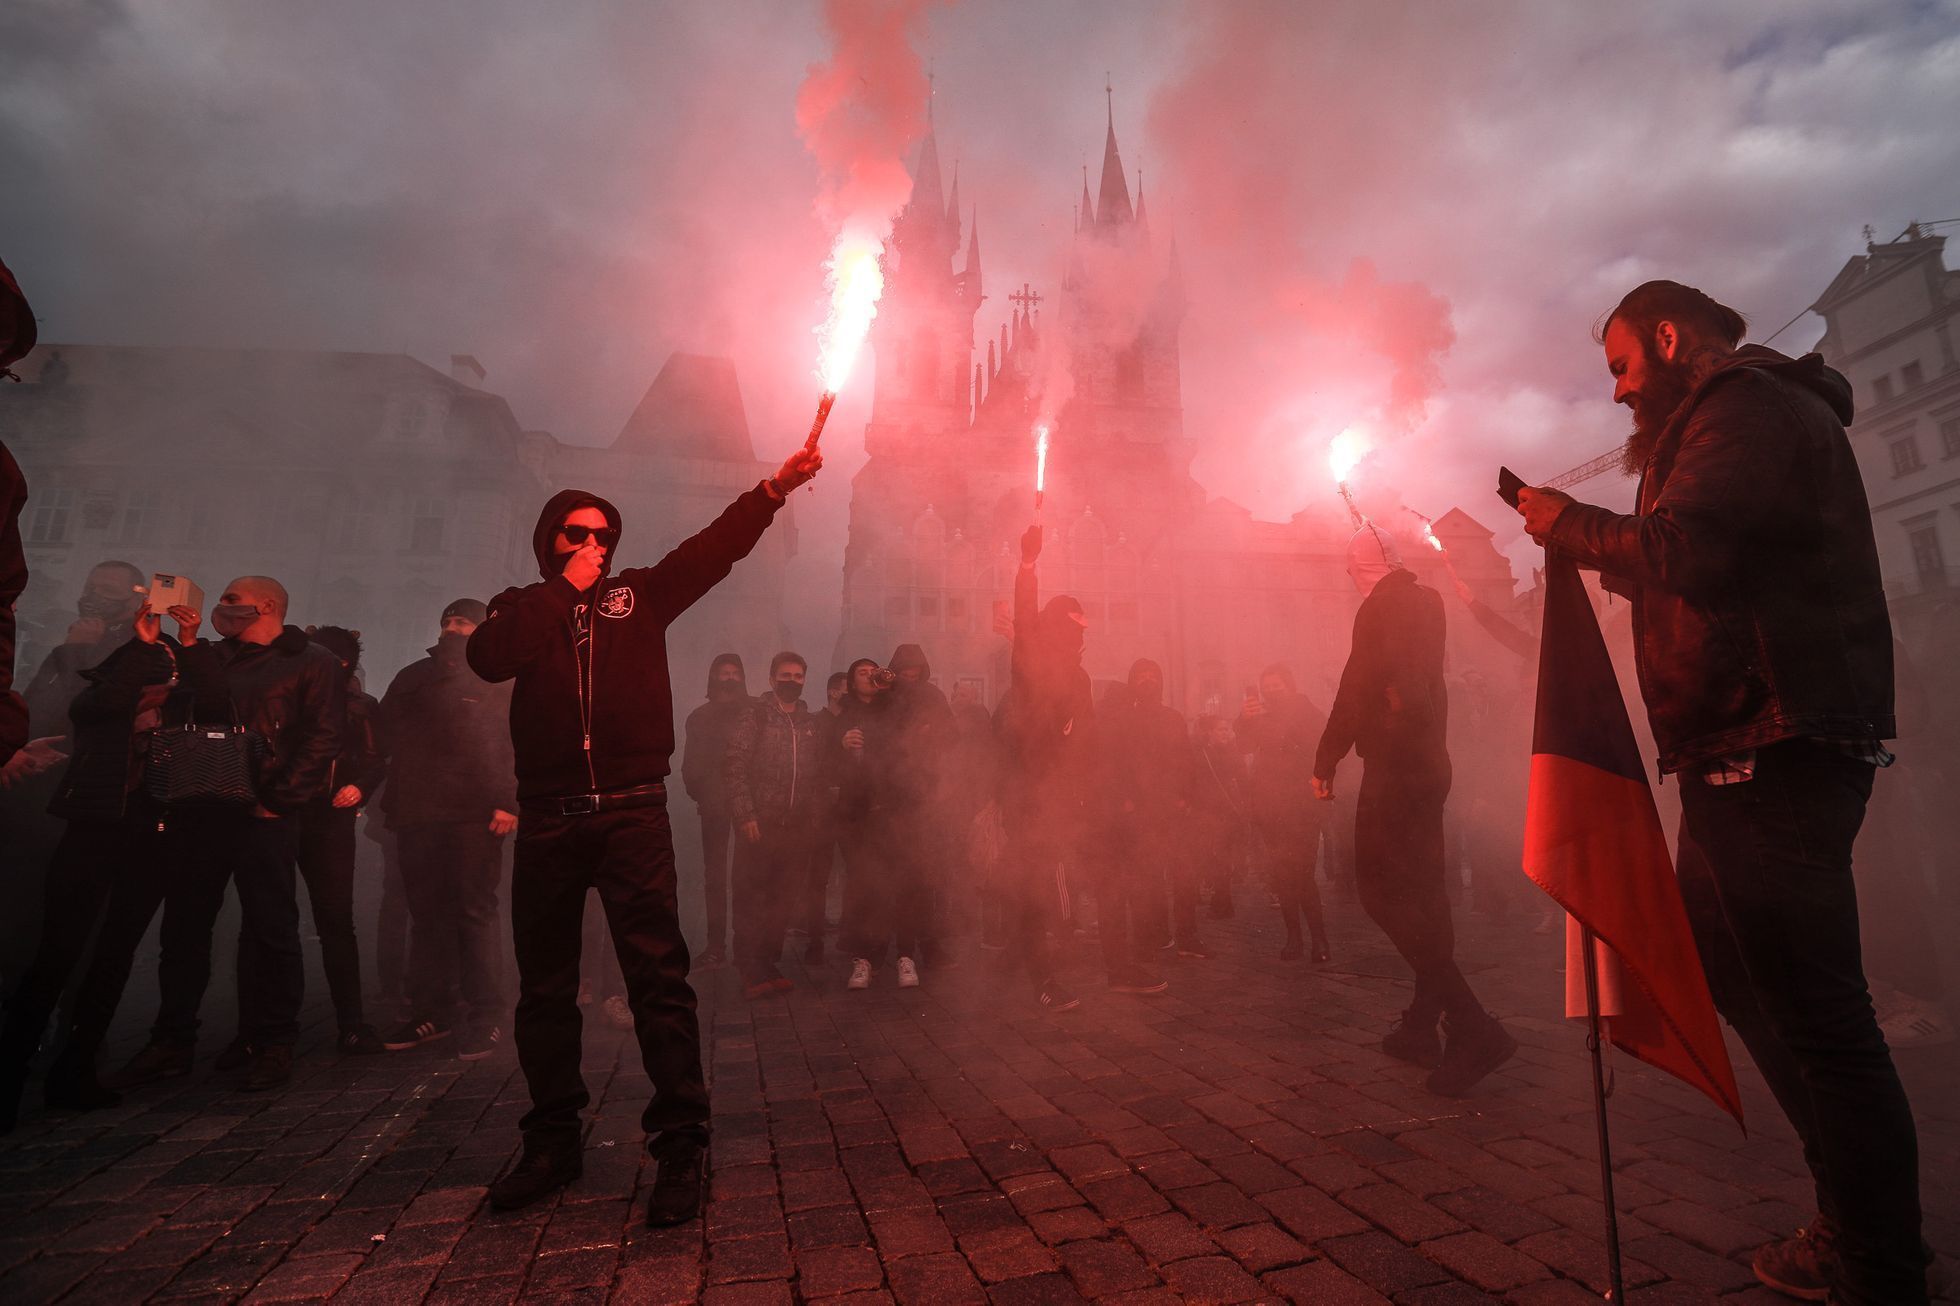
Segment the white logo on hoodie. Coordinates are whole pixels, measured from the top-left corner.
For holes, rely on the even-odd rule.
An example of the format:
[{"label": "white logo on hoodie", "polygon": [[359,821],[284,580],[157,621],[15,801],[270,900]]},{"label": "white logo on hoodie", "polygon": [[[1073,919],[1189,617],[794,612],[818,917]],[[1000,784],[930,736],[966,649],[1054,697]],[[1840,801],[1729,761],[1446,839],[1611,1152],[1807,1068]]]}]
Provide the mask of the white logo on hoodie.
[{"label": "white logo on hoodie", "polygon": [[632,589],[626,586],[618,586],[606,592],[597,605],[600,615],[609,618],[624,618],[632,612],[634,605],[634,595]]}]

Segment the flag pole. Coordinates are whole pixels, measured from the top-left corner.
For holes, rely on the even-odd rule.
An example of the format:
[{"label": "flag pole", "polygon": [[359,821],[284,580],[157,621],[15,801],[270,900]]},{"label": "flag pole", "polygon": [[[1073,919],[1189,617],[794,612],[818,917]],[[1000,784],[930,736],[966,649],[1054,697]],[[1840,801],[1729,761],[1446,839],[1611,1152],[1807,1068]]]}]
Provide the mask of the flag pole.
[{"label": "flag pole", "polygon": [[1603,1032],[1596,952],[1596,936],[1590,928],[1582,926],[1582,949],[1588,1023],[1587,1044],[1591,1059],[1594,1104],[1600,1161],[1610,1284],[1609,1300],[1625,1302],[1607,1114],[1603,1059]]}]

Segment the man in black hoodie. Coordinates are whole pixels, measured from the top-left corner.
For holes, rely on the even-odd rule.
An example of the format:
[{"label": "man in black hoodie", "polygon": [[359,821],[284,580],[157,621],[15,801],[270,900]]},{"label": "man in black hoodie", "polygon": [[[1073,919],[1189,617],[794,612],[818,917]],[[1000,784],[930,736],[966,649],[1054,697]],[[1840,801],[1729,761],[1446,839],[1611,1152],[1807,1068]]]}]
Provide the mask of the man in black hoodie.
[{"label": "man in black hoodie", "polygon": [[1920,1239],[1917,1138],[1911,1109],[1873,1011],[1862,961],[1852,854],[1878,768],[1892,761],[1881,741],[1895,736],[1891,627],[1864,485],[1844,427],[1854,416],[1849,383],[1814,354],[1796,359],[1740,342],[1747,325],[1739,314],[1692,287],[1661,280],[1638,286],[1611,312],[1599,337],[1618,401],[1634,412],[1625,465],[1642,477],[1632,515],[1576,502],[1556,490],[1526,489],[1519,498],[1528,533],[1548,547],[1563,550],[1632,600],[1638,672],[1663,771],[1679,774],[1682,811],[1677,873],[1715,1004],[1744,1042],[1799,1136],[1815,1181],[1820,1214],[1793,1238],[1758,1250],[1753,1269],[1768,1286],[1793,1295],[1851,1303],[1915,1303],[1927,1300],[1927,1257]]},{"label": "man in black hoodie", "polygon": [[[1447,745],[1447,693],[1443,677],[1445,618],[1438,592],[1417,582],[1386,535],[1369,523],[1354,535],[1348,551],[1348,572],[1364,598],[1354,621],[1351,651],[1316,756],[1311,783],[1316,797],[1331,801],[1336,767],[1351,749],[1364,760],[1355,827],[1356,882],[1363,907],[1415,972],[1413,1002],[1381,1044],[1390,1055],[1433,1069],[1426,1083],[1433,1092],[1458,1096],[1516,1052],[1516,1042],[1479,1003],[1454,959],[1455,934],[1445,887],[1444,809],[1452,777]],[[1447,1048],[1438,1041],[1437,1023],[1447,1018]]]},{"label": "man in black hoodie", "polygon": [[[19,528],[19,516],[27,500],[27,483],[18,465],[4,444],[0,444],[0,767],[4,767],[28,741],[28,713],[23,699],[12,689],[15,648],[15,604],[27,585],[28,573]],[[37,341],[36,321],[12,273],[0,261],[0,383],[12,377],[10,365],[26,355]]]},{"label": "man in black hoodie", "polygon": [[706,702],[696,707],[685,721],[681,776],[686,795],[695,802],[700,820],[704,862],[703,877],[707,937],[694,965],[702,970],[720,964],[725,958],[729,935],[730,861],[733,828],[724,763],[730,736],[751,700],[746,687],[745,668],[740,655],[730,652],[717,655],[710,664]]},{"label": "man in black hoodie", "polygon": [[607,575],[622,530],[618,509],[595,494],[568,489],[553,496],[538,519],[532,542],[543,581],[497,595],[467,648],[470,667],[490,682],[515,681],[511,712],[520,817],[512,890],[512,917],[521,986],[514,1035],[534,1107],[520,1122],[525,1154],[489,1191],[493,1207],[512,1210],[543,1198],[581,1173],[579,1113],[591,1100],[580,1073],[579,967],[583,910],[588,888],[600,893],[625,979],[643,1061],[655,1092],[641,1119],[659,1168],[647,1215],[651,1225],[681,1224],[699,1213],[709,1110],[687,946],[678,919],[675,865],[665,788],[674,741],[665,629],[751,551],[791,491],[817,474],[822,455],[807,446],[655,565]]}]

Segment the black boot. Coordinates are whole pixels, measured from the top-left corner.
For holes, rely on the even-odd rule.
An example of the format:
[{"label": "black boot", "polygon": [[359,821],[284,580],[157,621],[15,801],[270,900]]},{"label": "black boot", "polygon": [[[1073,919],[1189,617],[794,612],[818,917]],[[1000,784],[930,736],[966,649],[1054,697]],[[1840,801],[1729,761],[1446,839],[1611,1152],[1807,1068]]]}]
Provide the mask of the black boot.
[{"label": "black boot", "polygon": [[119,1105],[123,1101],[121,1094],[107,1088],[99,1082],[93,1058],[84,1058],[65,1052],[50,1067],[44,1086],[44,1102],[51,1109],[85,1111],[105,1109]]},{"label": "black boot", "polygon": [[646,1223],[651,1227],[666,1227],[687,1223],[700,1214],[704,1172],[704,1150],[697,1144],[676,1146],[671,1153],[659,1159],[656,1181],[649,1200]]},{"label": "black boot", "polygon": [[1394,1027],[1382,1040],[1382,1050],[1394,1058],[1432,1069],[1440,1065],[1444,1057],[1443,1046],[1437,1030],[1437,1018],[1433,1013],[1425,1021],[1412,1008],[1405,1011]]},{"label": "black boot", "polygon": [[582,1173],[582,1157],[576,1142],[564,1148],[534,1147],[527,1142],[522,1158],[488,1188],[490,1208],[501,1211],[513,1210],[528,1206],[579,1178]]},{"label": "black boot", "polygon": [[1432,1092],[1451,1097],[1460,1096],[1515,1054],[1518,1044],[1496,1019],[1484,1012],[1466,1019],[1447,1021],[1447,1045],[1440,1066],[1428,1077],[1427,1086]]}]

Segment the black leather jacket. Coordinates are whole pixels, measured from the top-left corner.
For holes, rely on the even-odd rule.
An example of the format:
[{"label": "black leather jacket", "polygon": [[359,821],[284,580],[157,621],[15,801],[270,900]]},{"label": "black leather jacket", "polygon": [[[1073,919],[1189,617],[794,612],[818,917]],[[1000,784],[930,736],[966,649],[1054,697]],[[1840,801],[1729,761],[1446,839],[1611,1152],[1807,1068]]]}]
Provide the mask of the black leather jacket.
[{"label": "black leather jacket", "polygon": [[1867,497],[1844,427],[1853,414],[1849,383],[1814,354],[1796,360],[1755,345],[1741,350],[1697,388],[1669,421],[1642,476],[1634,515],[1574,503],[1561,512],[1545,542],[1600,570],[1610,586],[1632,598],[1638,671],[1664,773],[1797,736],[1862,741],[1894,737],[1892,639]]},{"label": "black leather jacket", "polygon": [[200,723],[235,722],[260,733],[268,740],[271,756],[261,776],[260,801],[269,811],[290,815],[326,791],[341,744],[345,710],[345,679],[337,657],[290,625],[268,646],[233,640],[194,642],[179,653],[179,673],[194,695],[194,719]]}]

